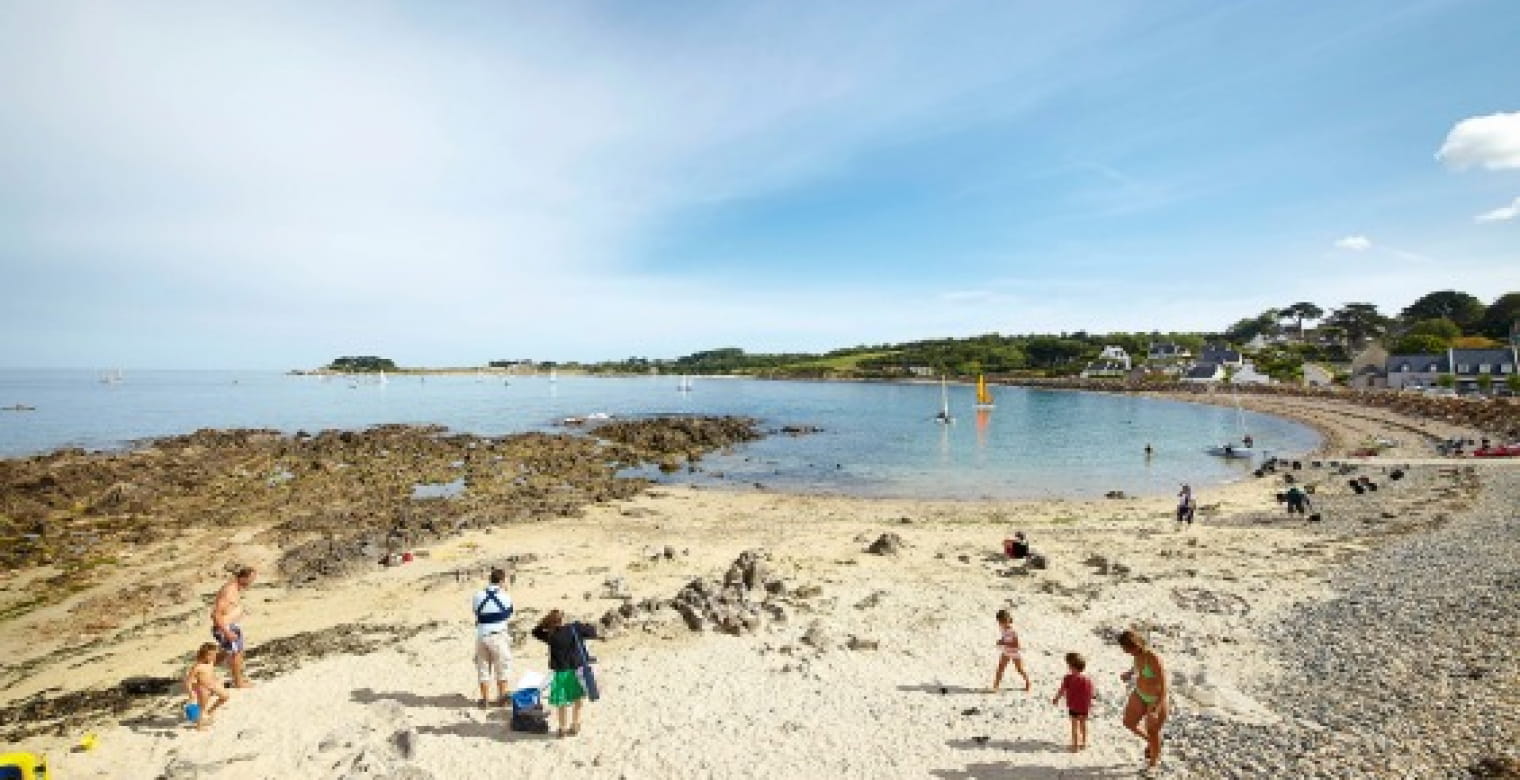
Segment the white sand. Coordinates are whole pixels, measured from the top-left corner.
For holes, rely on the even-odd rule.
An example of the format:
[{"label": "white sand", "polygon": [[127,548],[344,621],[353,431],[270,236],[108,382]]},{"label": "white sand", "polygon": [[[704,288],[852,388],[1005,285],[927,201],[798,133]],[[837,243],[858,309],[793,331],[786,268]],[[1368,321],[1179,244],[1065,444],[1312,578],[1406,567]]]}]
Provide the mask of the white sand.
[{"label": "white sand", "polygon": [[[1117,678],[1130,660],[1103,637],[1130,624],[1147,627],[1173,675],[1174,706],[1266,723],[1273,716],[1239,689],[1279,673],[1248,626],[1273,620],[1297,601],[1323,598],[1335,559],[1359,548],[1353,539],[1311,533],[1290,523],[1262,526],[1218,524],[1209,519],[1253,511],[1278,512],[1271,484],[1254,481],[1201,492],[1201,505],[1221,505],[1192,528],[1176,528],[1169,498],[1021,503],[886,501],[668,489],[623,505],[595,507],[584,517],[482,531],[446,542],[412,564],[315,589],[290,591],[273,582],[249,592],[251,643],[348,622],[445,624],[369,655],[326,658],[237,694],[208,733],[186,730],[169,704],[148,719],[100,728],[98,749],[77,754],[64,750],[79,735],[33,740],[23,747],[49,750],[58,777],[154,778],[169,767],[183,776],[224,778],[489,776],[696,777],[858,777],[1029,778],[1134,776],[1142,745],[1118,723],[1124,692]],[[588,706],[583,734],[563,740],[508,732],[505,709],[477,710],[469,597],[482,583],[448,576],[509,554],[537,554],[511,589],[522,628],[554,606],[590,622],[621,601],[596,597],[608,576],[623,576],[636,599],[669,597],[695,576],[719,577],[740,551],[762,548],[789,586],[817,584],[823,591],[751,636],[693,634],[667,609],[662,623],[595,644],[604,699]],[[183,617],[122,635],[44,667],[0,693],[5,702],[54,686],[69,690],[109,685],[130,674],[177,674],[206,629],[203,601],[163,610]],[[1070,755],[1066,712],[1050,704],[1070,650],[1085,653],[1101,698],[1090,725],[1091,749]],[[0,653],[29,658],[73,639],[76,611],[102,594],[88,592],[59,607],[10,623],[0,635]],[[209,595],[226,560],[270,559],[273,554],[249,535],[205,558],[149,556],[163,565],[152,577]],[[1011,669],[1000,694],[984,693],[997,659],[995,610],[1011,608],[1025,647],[1034,692],[1023,694]],[[1017,528],[1025,530],[1052,568],[1026,576],[1008,576],[998,547]],[[876,640],[877,650],[814,650],[798,640],[812,620],[822,621],[841,645],[851,637]],[[546,649],[531,639],[516,649],[515,672],[546,669]],[[866,544],[887,530],[901,535],[910,546],[897,557],[865,554]],[[1095,554],[1130,568],[1127,576],[1101,575],[1083,561]],[[668,544],[690,554],[649,562],[644,550]],[[1201,598],[1224,604],[1226,615],[1199,610]],[[1405,502],[1409,497],[1387,489],[1379,500]],[[148,577],[141,566],[124,583]]]}]

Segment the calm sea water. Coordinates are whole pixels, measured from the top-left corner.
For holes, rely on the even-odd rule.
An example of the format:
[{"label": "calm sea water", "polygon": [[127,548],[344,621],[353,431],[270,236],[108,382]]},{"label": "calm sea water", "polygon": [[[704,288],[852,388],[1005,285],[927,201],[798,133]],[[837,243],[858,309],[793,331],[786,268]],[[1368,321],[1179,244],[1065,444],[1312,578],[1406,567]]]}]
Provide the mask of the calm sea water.
[{"label": "calm sea water", "polygon": [[[676,412],[754,416],[772,428],[790,424],[820,426],[824,432],[802,437],[775,436],[704,460],[705,472],[665,479],[799,491],[886,496],[946,498],[1092,496],[1111,490],[1148,494],[1175,492],[1179,483],[1209,484],[1244,478],[1251,466],[1205,455],[1205,446],[1240,437],[1242,422],[1264,451],[1285,456],[1307,452],[1319,442],[1314,430],[1287,420],[1238,410],[1120,395],[996,388],[996,409],[976,412],[972,386],[949,387],[954,424],[946,427],[931,420],[940,403],[939,385],[695,379],[692,392],[678,392],[676,378],[513,377],[509,380],[468,376],[392,376],[387,383],[252,372],[132,371],[117,384],[103,384],[95,371],[0,371],[0,407],[19,403],[37,407],[36,411],[0,411],[0,456],[27,455],[60,447],[117,448],[143,438],[186,432],[199,428],[264,427],[288,431],[362,427],[379,423],[437,423],[459,431],[491,435],[554,428],[561,418],[603,412],[617,416]],[[1147,442],[1156,450],[1152,458],[1142,454]]]}]

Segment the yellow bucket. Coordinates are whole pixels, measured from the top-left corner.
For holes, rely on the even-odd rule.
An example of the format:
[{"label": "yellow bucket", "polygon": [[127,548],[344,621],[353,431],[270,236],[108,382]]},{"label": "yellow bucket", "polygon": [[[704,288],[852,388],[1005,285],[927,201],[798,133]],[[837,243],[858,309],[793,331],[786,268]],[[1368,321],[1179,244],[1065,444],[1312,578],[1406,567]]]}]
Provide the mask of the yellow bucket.
[{"label": "yellow bucket", "polygon": [[30,753],[16,752],[0,754],[0,780],[47,780],[49,775],[45,756],[40,756]]}]

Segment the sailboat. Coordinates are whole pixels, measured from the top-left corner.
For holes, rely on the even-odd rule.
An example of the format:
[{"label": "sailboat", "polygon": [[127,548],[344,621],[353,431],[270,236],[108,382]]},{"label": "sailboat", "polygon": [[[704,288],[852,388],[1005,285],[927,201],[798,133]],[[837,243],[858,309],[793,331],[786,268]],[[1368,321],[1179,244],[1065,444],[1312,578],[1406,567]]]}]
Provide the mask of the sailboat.
[{"label": "sailboat", "polygon": [[550,368],[548,375],[548,380],[551,384],[557,382],[557,370],[554,368]]},{"label": "sailboat", "polygon": [[378,378],[378,384],[382,386],[388,385],[389,381],[386,376],[384,370],[380,370]]},{"label": "sailboat", "polygon": [[693,389],[692,379],[687,375],[682,375],[679,381],[677,388],[679,392],[691,392]]},{"label": "sailboat", "polygon": [[952,424],[954,420],[950,413],[948,399],[948,390],[945,377],[942,374],[941,381],[941,408],[935,418],[936,422],[946,425]]},{"label": "sailboat", "polygon": [[114,369],[116,370],[104,373],[100,378],[100,382],[104,384],[121,384],[124,380],[124,375],[121,369]]},{"label": "sailboat", "polygon": [[994,399],[987,388],[984,376],[979,374],[976,393],[976,401],[975,408],[980,409],[991,409],[995,407]]},{"label": "sailboat", "polygon": [[1237,410],[1237,426],[1241,434],[1241,440],[1239,444],[1232,442],[1217,446],[1210,447],[1205,450],[1208,454],[1229,459],[1251,459],[1255,454],[1253,437],[1246,431],[1243,412],[1237,393],[1232,389],[1232,396]]}]

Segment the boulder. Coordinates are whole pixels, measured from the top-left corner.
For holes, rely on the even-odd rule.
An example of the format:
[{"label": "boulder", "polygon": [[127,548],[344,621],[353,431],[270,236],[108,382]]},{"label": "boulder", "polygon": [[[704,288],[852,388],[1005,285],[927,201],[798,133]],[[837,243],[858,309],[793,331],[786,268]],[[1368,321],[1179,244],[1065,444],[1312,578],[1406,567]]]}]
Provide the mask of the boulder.
[{"label": "boulder", "polygon": [[905,546],[905,542],[897,533],[888,532],[881,535],[867,548],[867,552],[878,555],[899,554]]}]

